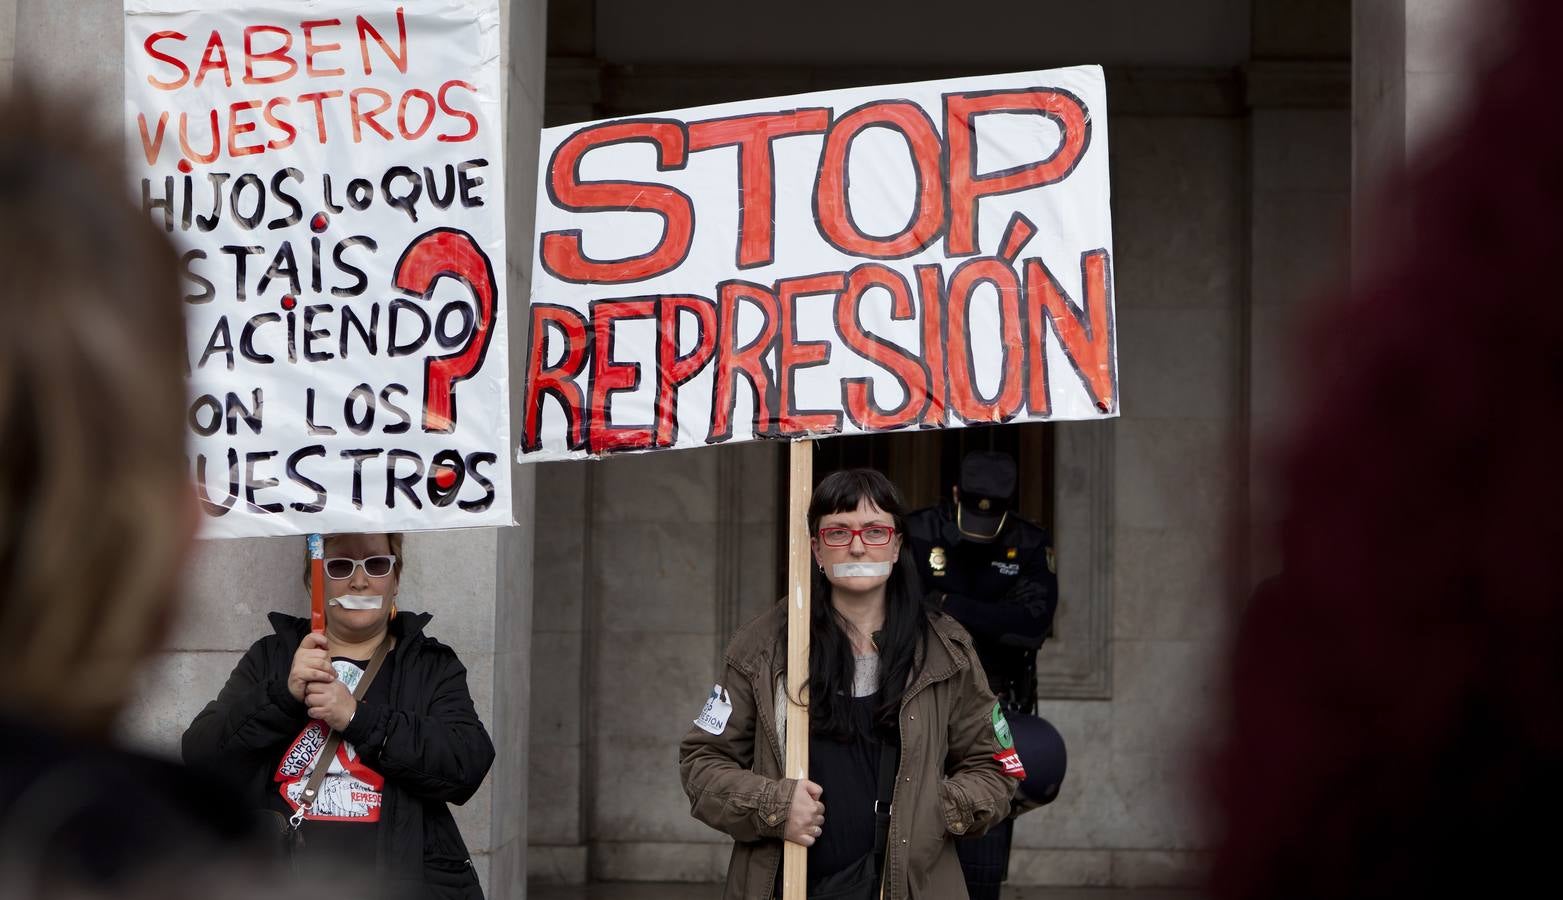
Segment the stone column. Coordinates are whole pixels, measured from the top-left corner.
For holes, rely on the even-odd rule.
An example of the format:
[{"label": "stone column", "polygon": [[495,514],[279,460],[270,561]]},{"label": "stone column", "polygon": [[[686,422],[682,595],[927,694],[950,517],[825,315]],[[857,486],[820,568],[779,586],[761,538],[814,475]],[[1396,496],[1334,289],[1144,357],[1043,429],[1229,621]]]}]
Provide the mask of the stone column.
[{"label": "stone column", "polygon": [[17,0],[0,0],[0,91],[8,90],[11,86],[15,52],[15,28],[17,16]]},{"label": "stone column", "polygon": [[[512,455],[513,527],[499,530],[493,559],[498,573],[495,593],[489,601],[494,638],[494,716],[489,722],[499,754],[487,788],[492,809],[489,847],[493,856],[487,894],[496,900],[524,900],[526,895],[528,782],[530,731],[535,495],[535,467],[516,465]],[[524,378],[532,237],[535,217],[535,177],[544,106],[547,0],[501,0],[505,26],[504,57],[507,258],[505,264],[509,319],[511,422],[521,422],[521,389]]]},{"label": "stone column", "polygon": [[1301,363],[1297,356],[1303,327],[1325,292],[1345,280],[1350,218],[1350,0],[1298,3],[1293,0],[1256,0],[1253,6],[1253,57],[1245,70],[1246,103],[1249,109],[1248,284],[1245,330],[1246,373],[1244,406],[1248,421],[1250,478],[1246,506],[1252,528],[1248,566],[1238,587],[1241,594],[1279,569],[1274,527],[1280,514],[1273,454],[1290,421],[1295,402],[1292,380]]},{"label": "stone column", "polygon": [[[499,752],[485,787],[456,816],[490,898],[525,898],[528,738],[532,601],[533,468],[512,466],[515,527],[416,534],[406,540],[408,567],[402,590],[407,606],[436,614],[429,631],[456,650],[468,668],[471,691]],[[127,738],[150,751],[176,755],[182,729],[221,685],[243,650],[269,630],[264,615],[271,609],[307,615],[308,598],[299,585],[303,548],[299,537],[200,543],[187,583],[187,598],[179,628],[155,664],[123,725]],[[14,47],[16,73],[45,89],[80,92],[87,109],[108,129],[122,129],[123,60],[122,0],[0,0],[0,77],[10,80]],[[538,132],[542,121],[546,0],[501,0],[504,34],[508,259],[505,264],[511,348],[512,415],[518,410],[525,330]]]},{"label": "stone column", "polygon": [[1353,0],[1353,200],[1360,205],[1380,179],[1394,174],[1417,145],[1466,100],[1472,59],[1486,39],[1498,31],[1494,18],[1501,4],[1458,0]]},{"label": "stone column", "polygon": [[73,93],[86,98],[89,114],[96,115],[104,128],[122,128],[119,113],[123,97],[122,0],[78,0],[69,4],[42,0],[3,0],[0,13],[8,6],[14,8],[15,36],[14,78],[29,80],[35,87],[52,92]]}]

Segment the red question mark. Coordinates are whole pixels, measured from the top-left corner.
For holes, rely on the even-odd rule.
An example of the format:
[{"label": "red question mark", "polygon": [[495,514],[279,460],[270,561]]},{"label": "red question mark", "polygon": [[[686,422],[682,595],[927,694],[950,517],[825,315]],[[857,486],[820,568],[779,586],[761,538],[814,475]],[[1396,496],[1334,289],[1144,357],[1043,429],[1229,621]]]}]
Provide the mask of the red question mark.
[{"label": "red question mark", "polygon": [[474,239],[464,231],[438,227],[411,242],[398,261],[394,273],[394,286],[405,292],[427,300],[439,278],[452,277],[464,282],[477,302],[477,315],[471,339],[465,347],[450,355],[429,358],[426,362],[423,430],[433,433],[451,433],[456,426],[455,386],[481,368],[491,339],[496,310],[495,279],[491,261]]}]

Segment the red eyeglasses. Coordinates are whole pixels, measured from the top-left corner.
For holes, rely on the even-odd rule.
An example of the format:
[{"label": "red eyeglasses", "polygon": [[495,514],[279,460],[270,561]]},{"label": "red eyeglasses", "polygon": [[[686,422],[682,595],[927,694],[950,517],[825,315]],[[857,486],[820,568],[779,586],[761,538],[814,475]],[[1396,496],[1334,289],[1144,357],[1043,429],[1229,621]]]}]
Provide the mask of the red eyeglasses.
[{"label": "red eyeglasses", "polygon": [[896,532],[894,526],[873,525],[860,529],[854,529],[838,526],[821,528],[818,533],[819,538],[826,547],[844,547],[850,545],[854,537],[860,538],[865,546],[877,547],[889,544]]}]

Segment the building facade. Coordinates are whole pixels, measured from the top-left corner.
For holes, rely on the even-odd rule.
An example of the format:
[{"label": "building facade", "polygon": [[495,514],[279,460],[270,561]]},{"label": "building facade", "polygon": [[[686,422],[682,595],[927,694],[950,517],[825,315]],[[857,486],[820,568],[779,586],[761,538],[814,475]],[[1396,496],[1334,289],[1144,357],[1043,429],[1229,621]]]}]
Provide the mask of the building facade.
[{"label": "building facade", "polygon": [[[1029,485],[1056,532],[1062,597],[1058,634],[1043,651],[1042,711],[1069,741],[1070,773],[1058,802],[1020,821],[1011,874],[1015,884],[1180,886],[1198,880],[1209,843],[1195,784],[1201,749],[1208,745],[1225,639],[1248,587],[1276,565],[1263,528],[1277,516],[1264,479],[1267,450],[1286,425],[1291,342],[1319,291],[1346,278],[1353,208],[1463,96],[1470,0],[1115,0],[1086,4],[833,3],[799,0],[770,16],[751,6],[701,0],[656,4],[619,0],[505,0],[509,292],[526,297],[539,126],[828,88],[1087,63],[1107,66],[1123,418],[1048,426],[1023,438]],[[691,819],[676,773],[676,744],[707,693],[726,636],[776,597],[782,448],[762,443],[587,463],[516,467],[514,527],[411,536],[404,597],[437,615],[431,628],[460,652],[500,753],[488,784],[458,815],[492,897],[524,897],[527,884],[610,879],[716,881],[725,869],[727,840]],[[175,752],[180,731],[262,629],[266,610],[304,611],[298,539],[202,544],[188,582],[187,613],[124,726],[131,739],[157,752]],[[122,76],[120,0],[0,0],[0,79],[79,93],[82,112],[118,129]],[[871,452],[923,502],[942,492],[940,449],[925,442],[882,445]]]}]

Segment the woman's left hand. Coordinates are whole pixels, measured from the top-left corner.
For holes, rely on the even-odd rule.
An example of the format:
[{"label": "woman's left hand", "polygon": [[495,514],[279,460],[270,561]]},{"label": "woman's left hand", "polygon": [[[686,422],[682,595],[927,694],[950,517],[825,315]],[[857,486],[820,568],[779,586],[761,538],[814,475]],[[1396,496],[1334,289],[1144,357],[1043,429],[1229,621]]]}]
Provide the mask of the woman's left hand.
[{"label": "woman's left hand", "polygon": [[346,728],[356,709],[356,702],[342,682],[334,680],[330,682],[311,682],[306,685],[304,701],[310,717],[323,721],[334,730],[341,731]]}]

